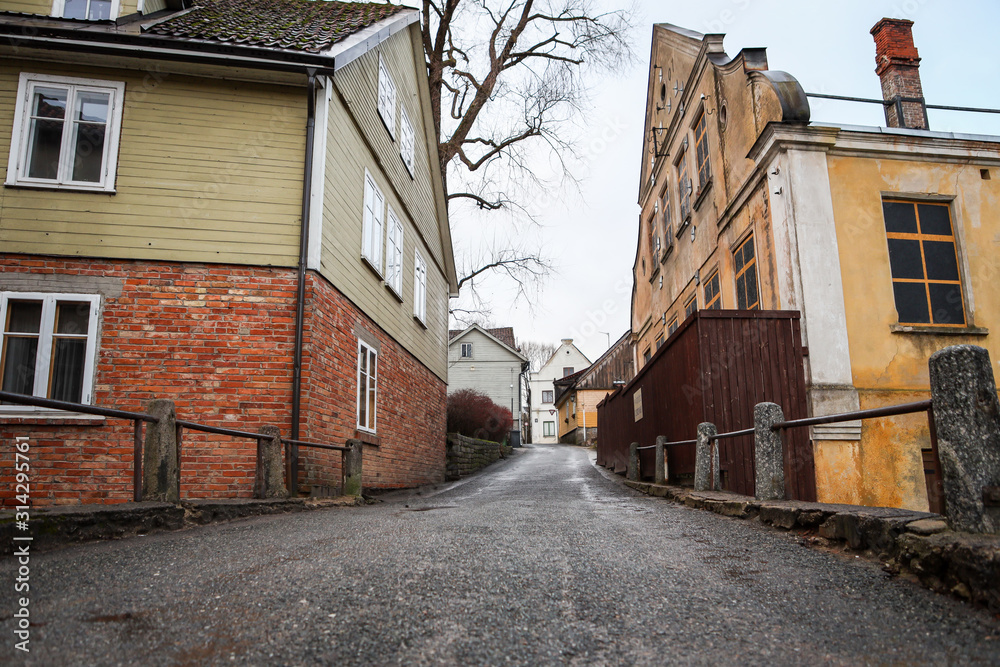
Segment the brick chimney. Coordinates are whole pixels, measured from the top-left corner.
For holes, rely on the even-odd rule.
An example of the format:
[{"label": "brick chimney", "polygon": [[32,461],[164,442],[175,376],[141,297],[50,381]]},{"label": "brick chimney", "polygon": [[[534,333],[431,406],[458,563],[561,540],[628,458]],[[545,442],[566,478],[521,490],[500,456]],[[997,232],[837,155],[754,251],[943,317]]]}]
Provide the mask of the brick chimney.
[{"label": "brick chimney", "polygon": [[886,102],[885,114],[888,127],[929,129],[926,110],[919,73],[919,56],[912,37],[912,20],[883,18],[871,30],[876,46],[876,73],[880,76],[883,98]]}]

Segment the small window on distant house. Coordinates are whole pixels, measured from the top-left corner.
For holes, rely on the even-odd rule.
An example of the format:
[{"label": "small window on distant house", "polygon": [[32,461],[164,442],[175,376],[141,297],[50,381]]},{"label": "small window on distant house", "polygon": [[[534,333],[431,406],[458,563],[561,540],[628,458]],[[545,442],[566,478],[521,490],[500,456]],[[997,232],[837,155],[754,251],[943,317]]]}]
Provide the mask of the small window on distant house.
[{"label": "small window on distant house", "polygon": [[720,291],[720,285],[719,272],[715,271],[709,279],[705,283],[704,291],[705,309],[721,309],[722,305]]},{"label": "small window on distant house", "polygon": [[643,355],[644,363],[648,363],[650,360],[652,355],[651,351],[648,347],[644,352]]},{"label": "small window on distant house", "polygon": [[756,264],[752,234],[748,239],[741,244],[734,254],[734,268],[736,275],[737,308],[741,310],[750,310],[759,309],[759,298],[757,282]]},{"label": "small window on distant house", "polygon": [[883,207],[895,304],[900,324],[932,324],[942,326],[964,326],[966,322],[957,251],[949,205],[942,203],[884,200]]},{"label": "small window on distant house", "polygon": [[473,343],[461,343],[461,358],[473,358]]},{"label": "small window on distant house", "polygon": [[72,19],[95,20],[108,20],[112,18],[117,18],[119,10],[119,0],[54,0],[53,7],[53,16]]},{"label": "small window on distant house", "polygon": [[695,142],[697,166],[699,174],[699,188],[703,188],[708,184],[711,179],[711,174],[706,126],[707,126],[705,113],[703,110],[695,127]]},{"label": "small window on distant house", "polygon": [[378,111],[391,137],[395,137],[396,86],[380,53],[379,60],[378,89]]},{"label": "small window on distant house", "polygon": [[554,390],[542,390],[542,403],[554,403]]},{"label": "small window on distant house", "polygon": [[424,260],[418,250],[415,254],[414,285],[414,317],[422,323],[426,323],[426,303],[427,281],[427,268]]},{"label": "small window on distant house", "polygon": [[113,192],[118,151],[124,83],[24,73],[20,75],[6,185],[49,187]]},{"label": "small window on distant house", "polygon": [[[96,336],[100,297],[96,295],[1,292],[0,297],[0,311],[2,326],[0,349],[0,390],[8,392],[77,403],[90,404],[96,356]],[[17,405],[16,409],[33,409]]]},{"label": "small window on distant house", "polygon": [[662,347],[665,342],[665,340],[663,335],[662,333],[657,336],[655,344],[656,349],[658,350]]},{"label": "small window on distant house", "polygon": [[389,207],[386,247],[386,270],[385,279],[386,283],[401,300],[402,298],[403,244],[403,227],[391,207]]},{"label": "small window on distant house", "polygon": [[668,336],[674,333],[678,329],[679,325],[677,316],[674,316],[670,321],[668,325]]},{"label": "small window on distant house", "polygon": [[697,311],[697,297],[694,293],[690,298],[685,304],[685,318],[691,315]]},{"label": "small window on distant house", "polygon": [[357,425],[359,429],[375,433],[376,429],[377,403],[377,351],[360,340],[358,346],[358,416]]},{"label": "small window on distant house", "polygon": [[400,154],[407,169],[413,178],[414,175],[415,141],[414,130],[405,109],[401,105],[400,110]]},{"label": "small window on distant house", "polygon": [[551,437],[555,436],[555,421],[544,421],[543,424],[543,436],[547,437]]},{"label": "small window on distant house", "polygon": [[677,165],[677,177],[679,193],[680,220],[679,224],[682,229],[691,214],[691,195],[692,187],[688,172],[688,167],[686,159],[686,151],[683,151]]},{"label": "small window on distant house", "polygon": [[564,367],[563,370],[563,377],[566,377],[573,374],[575,371],[574,372],[574,367]]},{"label": "small window on distant house", "polygon": [[363,240],[362,255],[381,276],[382,273],[383,218],[385,207],[385,201],[384,196],[366,169],[365,176],[363,223]]}]

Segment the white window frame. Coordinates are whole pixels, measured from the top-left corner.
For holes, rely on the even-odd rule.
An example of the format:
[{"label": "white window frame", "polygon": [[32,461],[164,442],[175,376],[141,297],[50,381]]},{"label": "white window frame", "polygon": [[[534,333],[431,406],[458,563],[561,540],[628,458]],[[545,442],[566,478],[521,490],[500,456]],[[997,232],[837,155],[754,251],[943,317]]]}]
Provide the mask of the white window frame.
[{"label": "white window frame", "polygon": [[[52,7],[51,16],[61,18],[64,16],[65,10],[65,0],[53,0]],[[120,0],[112,0],[110,11],[110,20],[114,20],[118,18],[120,13]],[[140,7],[139,11],[141,11],[142,0],[140,0]],[[82,19],[86,21],[90,19]],[[88,10],[89,8],[89,1],[88,3]]]},{"label": "white window frame", "polygon": [[[377,432],[378,377],[378,350],[359,339],[358,344],[358,351],[356,421],[358,430],[364,431],[373,434]],[[374,375],[375,385],[375,396],[371,404],[366,404],[367,412],[371,425],[361,423],[360,409],[363,391],[366,402],[369,397],[367,380]],[[368,361],[369,372],[362,383],[362,372],[360,360],[361,354],[365,354]],[[372,354],[375,358],[375,373],[370,372]]]},{"label": "white window frame", "polygon": [[388,221],[386,235],[386,259],[385,280],[386,284],[398,298],[402,299],[403,267],[403,227],[393,208],[388,206]]},{"label": "white window frame", "polygon": [[388,131],[391,138],[395,139],[395,114],[397,93],[396,87],[380,52],[379,56],[377,100],[378,111]]},{"label": "white window frame", "polygon": [[415,253],[414,278],[414,317],[424,325],[426,322],[427,266],[418,249]]},{"label": "white window frame", "polygon": [[461,343],[461,358],[472,359],[473,357],[473,343]]},{"label": "white window frame", "polygon": [[[20,74],[6,180],[5,185],[107,192],[115,193],[115,179],[119,149],[125,82],[57,76],[24,72]],[[73,102],[78,92],[110,93],[108,119],[106,126],[104,152],[102,158],[103,174],[100,182],[96,183],[69,180],[71,161],[64,148],[73,144],[73,129],[76,125],[70,118]],[[63,88],[67,90],[66,116],[60,150],[60,162],[56,180],[27,177],[28,146],[30,135],[31,98],[36,87]]]},{"label": "white window frame", "polygon": [[[97,344],[97,336],[101,299],[100,295],[65,293],[11,292],[0,292],[0,356],[3,352],[6,324],[8,312],[8,302],[21,300],[42,301],[42,311],[36,360],[34,385],[31,395],[44,398],[48,396],[49,390],[52,341],[54,334],[56,303],[64,301],[90,303],[86,352],[83,375],[83,384],[80,403],[88,405],[92,403]],[[49,408],[21,405],[0,405],[0,413],[9,412],[53,412]]]},{"label": "white window frame", "polygon": [[367,168],[365,174],[363,202],[363,221],[362,258],[372,266],[381,277],[383,275],[382,260],[383,232],[386,203],[385,197]]},{"label": "white window frame", "polygon": [[405,109],[401,104],[400,109],[400,154],[405,165],[412,179],[415,173],[414,161],[415,159],[415,136],[413,127],[407,114]]}]

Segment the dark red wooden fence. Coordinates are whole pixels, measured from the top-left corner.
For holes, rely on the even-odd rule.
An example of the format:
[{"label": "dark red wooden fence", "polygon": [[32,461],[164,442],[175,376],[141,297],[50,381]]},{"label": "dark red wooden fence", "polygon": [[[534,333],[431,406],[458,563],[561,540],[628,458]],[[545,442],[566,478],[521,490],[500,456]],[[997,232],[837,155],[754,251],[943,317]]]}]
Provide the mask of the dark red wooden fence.
[{"label": "dark red wooden fence", "polygon": [[[629,444],[653,445],[658,434],[673,442],[694,439],[699,422],[713,422],[720,433],[753,427],[753,409],[758,402],[770,401],[781,405],[788,420],[808,416],[798,311],[766,311],[702,310],[690,316],[631,381],[608,396],[598,405],[598,463],[623,473],[627,465]],[[816,500],[814,459],[807,429],[791,429],[784,434],[786,493],[790,499]],[[754,495],[754,442],[753,435],[719,440],[720,465],[723,488],[746,495]],[[695,445],[670,447],[666,456],[672,481],[694,474]],[[641,468],[652,475],[654,450],[641,451]],[[641,395],[642,418],[636,421],[636,393]]]}]

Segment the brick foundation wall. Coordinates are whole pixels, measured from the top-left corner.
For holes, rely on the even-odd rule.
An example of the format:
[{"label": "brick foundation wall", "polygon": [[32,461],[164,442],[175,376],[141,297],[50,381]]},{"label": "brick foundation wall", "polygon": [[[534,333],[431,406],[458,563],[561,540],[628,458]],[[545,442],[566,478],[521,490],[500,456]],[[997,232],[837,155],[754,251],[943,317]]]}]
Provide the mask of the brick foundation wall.
[{"label": "brick foundation wall", "polygon": [[[195,264],[105,261],[0,255],[0,290],[102,294],[93,404],[140,412],[152,397],[174,399],[178,416],[196,422],[254,432],[264,425],[277,425],[286,438],[290,432],[296,272],[292,269]],[[304,354],[301,440],[340,444],[355,433],[357,327],[362,327],[381,342],[378,412],[379,447],[365,446],[364,483],[369,486],[403,487],[443,480],[445,440],[445,385],[323,279],[309,273]],[[132,499],[132,423],[115,419],[72,420],[32,417],[20,419],[0,416],[0,503],[14,504],[14,436],[31,437],[31,500],[34,505],[125,502]],[[184,431],[181,461],[181,498],[251,498],[255,471],[256,441]],[[339,485],[340,453],[301,449],[300,487],[307,493],[310,485]]]}]

